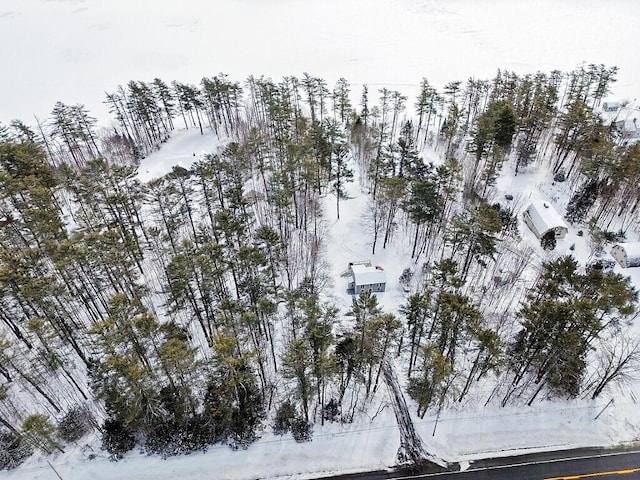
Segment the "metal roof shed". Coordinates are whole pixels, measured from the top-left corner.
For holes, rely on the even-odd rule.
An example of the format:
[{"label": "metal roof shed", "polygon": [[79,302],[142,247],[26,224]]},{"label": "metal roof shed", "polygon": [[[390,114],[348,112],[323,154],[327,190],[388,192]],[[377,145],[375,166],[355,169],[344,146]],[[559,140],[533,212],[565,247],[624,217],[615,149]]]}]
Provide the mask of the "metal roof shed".
[{"label": "metal roof shed", "polygon": [[533,233],[540,239],[550,231],[554,231],[556,238],[564,238],[568,232],[568,227],[558,212],[547,202],[537,201],[531,203],[527,208],[523,214],[524,221]]}]

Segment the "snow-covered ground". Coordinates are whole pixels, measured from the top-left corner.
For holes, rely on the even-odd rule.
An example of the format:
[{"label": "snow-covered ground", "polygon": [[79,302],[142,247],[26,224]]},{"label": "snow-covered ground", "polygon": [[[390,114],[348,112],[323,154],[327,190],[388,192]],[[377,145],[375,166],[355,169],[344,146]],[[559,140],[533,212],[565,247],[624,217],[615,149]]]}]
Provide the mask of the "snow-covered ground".
[{"label": "snow-covered ground", "polygon": [[[311,478],[328,475],[332,473],[381,469],[394,464],[399,441],[396,422],[390,407],[386,407],[378,416],[373,424],[367,419],[348,425],[334,424],[315,428],[313,443],[296,443],[290,435],[280,437],[268,434],[245,450],[234,451],[226,446],[214,446],[205,453],[194,453],[184,456],[172,457],[166,460],[141,454],[129,454],[125,459],[118,462],[110,462],[104,452],[97,452],[95,459],[89,460],[90,451],[72,450],[68,454],[49,461],[64,480],[155,480],[159,479],[220,480],[295,478]],[[54,471],[44,460],[33,458],[14,472],[0,472],[0,478],[15,480],[59,480]]]},{"label": "snow-covered ground", "polygon": [[173,133],[171,139],[162,146],[161,151],[155,153],[142,160],[138,168],[138,179],[142,182],[146,182],[161,177],[170,172],[174,166],[178,166],[188,169],[205,155],[211,153],[216,153],[224,143],[213,134],[201,135],[198,129],[194,128],[189,130],[179,130]]},{"label": "snow-covered ground", "polygon": [[[166,79],[197,83],[201,77],[226,72],[235,80],[262,74],[276,78],[308,72],[332,83],[341,76],[350,80],[355,95],[363,82],[375,89],[384,84],[413,95],[423,75],[439,88],[449,81],[492,77],[498,67],[523,72],[573,69],[580,62],[615,65],[621,68],[613,97],[634,99],[640,86],[640,58],[636,50],[640,2],[633,0],[541,0],[525,2],[453,0],[332,0],[317,2],[294,0],[157,0],[153,2],[122,0],[0,0],[0,122],[47,116],[56,101],[85,104],[104,123],[108,118],[102,93],[130,80]],[[291,437],[265,436],[245,451],[235,452],[226,447],[213,447],[206,453],[167,459],[134,454],[117,463],[110,463],[102,451],[89,461],[92,452],[79,447],[49,461],[65,480],[186,478],[199,479],[304,478],[332,472],[381,468],[393,464],[400,439],[391,408],[382,403],[374,420],[363,418],[358,424],[316,426],[313,443],[296,444]],[[604,396],[596,401],[537,403],[531,408],[477,407],[443,411],[436,426],[434,416],[416,419],[416,427],[428,450],[445,458],[468,461],[487,456],[535,450],[612,444],[640,439],[640,391],[637,387],[617,396],[598,419],[594,419],[613,396]],[[340,221],[335,218],[334,199],[327,198],[328,252],[335,300],[345,309],[349,301],[341,275],[349,261],[369,259],[385,268],[389,281],[389,290],[380,300],[385,309],[392,310],[404,299],[396,280],[404,268],[411,266],[410,252],[390,248],[371,255],[370,236],[362,225],[366,199],[357,182],[349,185],[350,200],[343,202]],[[141,161],[140,179],[153,179],[177,164],[187,167],[204,153],[217,151],[213,135],[202,136],[194,129],[177,132],[162,150]],[[510,193],[524,201],[535,198],[551,201],[561,212],[568,200],[562,185],[551,185],[545,173],[534,169],[516,177],[504,176],[498,185],[499,194]],[[56,480],[57,476],[43,458],[32,457],[21,470],[0,473],[0,479]],[[559,243],[557,252],[564,253],[575,243],[574,255],[582,262],[590,256],[589,244],[572,227],[567,238]],[[640,287],[640,271],[624,270]],[[537,243],[522,224],[523,242]]]},{"label": "snow-covered ground", "polygon": [[640,58],[636,53],[640,3],[635,0],[551,0],[520,1],[488,0],[181,0],[0,0],[0,122],[7,123],[16,117],[30,124],[34,115],[45,118],[58,100],[68,104],[83,103],[102,120],[108,118],[102,95],[131,80],[162,79],[198,83],[202,77],[224,72],[241,82],[249,75],[279,77],[306,73],[325,78],[331,86],[341,76],[350,81],[355,91],[365,81],[374,89],[383,84],[413,95],[422,76],[439,88],[449,81],[492,77],[498,68],[513,70],[521,74],[538,71],[571,70],[580,62],[620,66],[619,82],[615,86],[616,97],[636,98],[640,75]]},{"label": "snow-covered ground", "polygon": [[[314,427],[313,442],[298,444],[288,435],[282,437],[266,434],[246,450],[234,451],[226,446],[214,446],[206,452],[166,459],[134,452],[118,463],[108,461],[106,453],[82,446],[88,444],[99,445],[98,437],[86,439],[65,454],[48,460],[64,480],[189,479],[247,480],[256,478],[271,479],[281,478],[294,479],[314,478],[334,473],[380,469],[393,465],[400,440],[397,425],[389,398],[382,396],[372,405],[368,415],[349,425],[329,424]],[[450,461],[467,462],[493,456],[513,455],[529,452],[591,446],[608,446],[640,440],[640,409],[637,401],[640,391],[637,385],[622,392],[613,391],[596,400],[537,402],[531,407],[509,406],[505,408],[471,403],[443,410],[439,417],[432,412],[423,419],[415,417],[415,409],[409,403],[417,431],[429,452]],[[356,179],[347,186],[350,198],[341,204],[341,219],[336,218],[334,196],[326,196],[327,241],[332,247],[326,252],[333,281],[332,295],[344,313],[351,299],[346,293],[347,279],[340,276],[350,260],[369,260],[386,268],[389,291],[379,296],[381,305],[389,311],[395,310],[405,297],[396,280],[403,269],[413,265],[408,251],[399,251],[395,246],[371,255],[371,240],[365,226],[366,196]],[[139,170],[143,180],[169,172],[175,163],[187,168],[202,154],[216,151],[219,145],[212,134],[201,136],[197,129],[177,132],[162,150],[142,160]],[[506,172],[497,186],[500,194],[518,192],[523,203],[527,198],[543,198],[563,207],[566,195],[561,184],[551,185],[544,176],[549,173],[535,168],[514,178]],[[43,458],[35,455],[16,471],[0,473],[0,480],[57,480],[56,474]],[[571,243],[576,243],[575,256],[583,262],[589,255],[588,244],[572,228],[567,238],[558,243],[556,254],[568,253]],[[522,242],[540,245],[521,222]],[[640,285],[636,273],[634,285]]]}]

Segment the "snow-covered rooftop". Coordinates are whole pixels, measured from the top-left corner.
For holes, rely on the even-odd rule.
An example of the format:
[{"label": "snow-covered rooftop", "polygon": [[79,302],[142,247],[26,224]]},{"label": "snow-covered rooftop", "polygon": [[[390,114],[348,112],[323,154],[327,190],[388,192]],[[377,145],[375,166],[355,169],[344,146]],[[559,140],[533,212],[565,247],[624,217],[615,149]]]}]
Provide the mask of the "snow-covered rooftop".
[{"label": "snow-covered rooftop", "polygon": [[559,227],[568,228],[564,220],[549,202],[535,201],[528,206],[526,211],[528,212],[536,228],[541,235],[548,231]]},{"label": "snow-covered rooftop", "polygon": [[386,276],[384,270],[380,267],[376,267],[359,264],[353,264],[351,268],[353,275],[355,285],[368,285],[382,283],[386,283]]},{"label": "snow-covered rooftop", "polygon": [[619,246],[624,249],[628,259],[640,259],[640,242],[622,242],[615,245]]}]

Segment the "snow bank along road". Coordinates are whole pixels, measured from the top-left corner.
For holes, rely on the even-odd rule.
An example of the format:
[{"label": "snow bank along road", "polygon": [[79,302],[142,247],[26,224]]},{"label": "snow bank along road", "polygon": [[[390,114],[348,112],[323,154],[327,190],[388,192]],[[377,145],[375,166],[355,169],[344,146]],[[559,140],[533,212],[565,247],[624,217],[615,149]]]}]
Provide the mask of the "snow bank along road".
[{"label": "snow bank along road", "polygon": [[438,473],[373,472],[331,477],[336,480],[401,480],[434,479],[469,480],[568,480],[591,479],[640,480],[640,450],[624,451],[593,449],[579,449],[565,452],[551,452],[493,459],[476,462],[473,467],[466,471]]}]

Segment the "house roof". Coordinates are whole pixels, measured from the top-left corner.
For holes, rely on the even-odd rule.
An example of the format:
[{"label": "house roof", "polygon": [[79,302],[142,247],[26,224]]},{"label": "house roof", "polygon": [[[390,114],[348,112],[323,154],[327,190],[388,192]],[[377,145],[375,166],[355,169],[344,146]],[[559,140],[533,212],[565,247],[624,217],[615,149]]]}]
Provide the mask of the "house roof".
[{"label": "house roof", "polygon": [[627,261],[634,259],[640,259],[640,242],[623,242],[615,245],[614,247],[619,246],[624,249],[627,257]]},{"label": "house roof", "polygon": [[527,211],[540,235],[544,235],[549,230],[557,228],[564,228],[568,230],[567,226],[563,219],[560,215],[549,202],[535,201],[528,206],[526,211]]},{"label": "house roof", "polygon": [[366,285],[382,283],[386,283],[386,276],[384,271],[380,267],[376,267],[358,264],[353,264],[351,268],[353,275],[355,285]]},{"label": "house roof", "polygon": [[624,135],[628,137],[633,137],[638,135],[639,127],[638,120],[635,116],[634,118],[627,118],[618,120],[614,123],[619,130],[621,135]]}]

